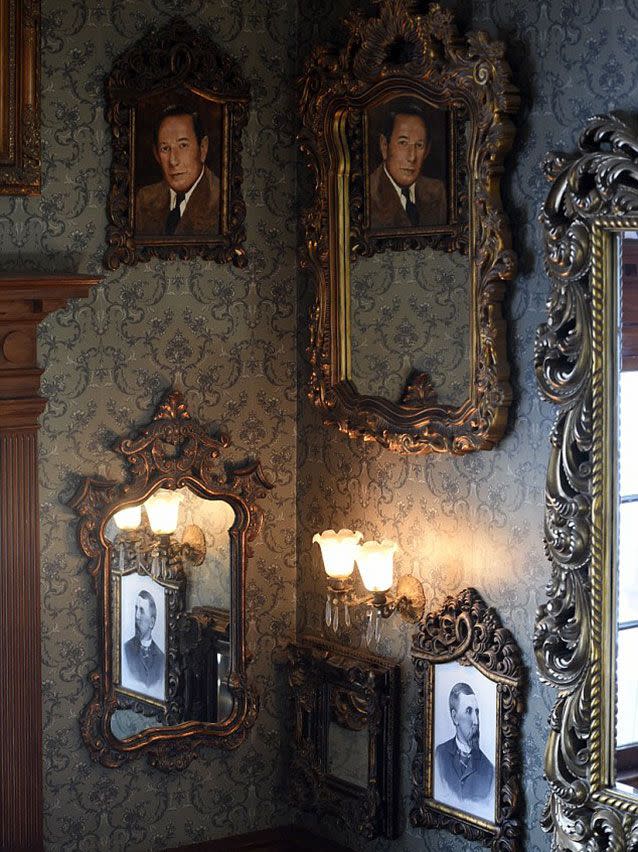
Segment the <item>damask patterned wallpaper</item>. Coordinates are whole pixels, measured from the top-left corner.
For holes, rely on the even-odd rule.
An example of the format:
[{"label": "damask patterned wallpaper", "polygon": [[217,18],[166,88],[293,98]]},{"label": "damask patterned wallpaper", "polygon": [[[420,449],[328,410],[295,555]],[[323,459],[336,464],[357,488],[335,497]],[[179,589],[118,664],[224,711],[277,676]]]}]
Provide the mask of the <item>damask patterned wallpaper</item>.
[{"label": "damask patterned wallpaper", "polygon": [[[49,398],[40,436],[41,466],[45,828],[47,850],[150,850],[290,822],[279,792],[282,696],[273,660],[296,626],[321,633],[323,594],[319,565],[309,546],[313,531],[348,524],[370,536],[393,536],[401,543],[398,568],[421,576],[431,605],[471,583],[494,605],[523,648],[531,679],[524,733],[527,851],[550,848],[538,825],[543,800],[542,755],[553,694],[538,685],[531,648],[534,610],[543,597],[549,570],[542,551],[543,488],[551,413],[537,398],[532,367],[532,343],[548,291],[536,214],[546,191],[538,164],[548,147],[571,148],[588,115],[614,108],[636,108],[638,0],[538,0],[460,0],[453,5],[463,26],[483,27],[506,41],[515,79],[523,95],[515,149],[507,164],[504,189],[522,269],[507,304],[511,322],[510,350],[516,399],[507,436],[497,450],[461,458],[432,457],[405,459],[328,431],[297,388],[296,366],[305,382],[305,359],[295,350],[296,285],[299,281],[299,352],[307,343],[308,284],[296,271],[295,73],[311,46],[339,33],[338,21],[356,0],[206,2],[202,0],[43,0],[43,190],[40,198],[0,198],[0,241],[5,269],[75,270],[101,273],[111,140],[103,115],[103,81],[115,57],[151,26],[178,14],[203,27],[241,63],[251,83],[253,100],[244,149],[249,267],[242,271],[201,262],[151,264],[110,272],[89,297],[52,316],[41,329],[40,356],[44,369],[43,392]],[[250,672],[262,695],[261,715],[248,742],[236,753],[205,752],[187,771],[164,776],[141,761],[114,772],[93,764],[80,739],[77,717],[91,695],[86,676],[96,664],[98,644],[94,592],[76,543],[72,514],[65,504],[81,476],[98,471],[113,477],[120,472],[109,449],[115,437],[147,421],[160,395],[179,375],[194,414],[206,423],[223,424],[233,437],[229,458],[258,454],[277,485],[265,501],[266,525],[249,568],[248,639],[256,655]],[[409,796],[413,689],[409,658],[410,630],[389,622],[380,650],[401,660],[404,678],[402,760],[404,800]],[[397,843],[362,844],[357,838],[338,835],[358,849],[452,852],[468,845],[450,835],[407,828]]]},{"label": "damask patterned wallpaper", "polygon": [[[589,116],[616,108],[636,112],[638,72],[638,3],[634,0],[536,0],[463,0],[444,4],[454,9],[465,28],[482,29],[507,42],[507,53],[522,100],[514,149],[505,166],[504,197],[513,222],[514,241],[521,269],[505,305],[510,318],[509,348],[515,399],[507,434],[496,450],[460,458],[433,456],[410,459],[391,454],[374,445],[359,443],[321,426],[321,416],[304,398],[302,385],[308,378],[303,352],[307,342],[305,327],[311,296],[306,278],[301,278],[298,509],[299,629],[321,634],[325,593],[318,553],[311,551],[312,533],[331,527],[360,529],[366,538],[386,536],[398,540],[401,549],[396,562],[399,572],[412,572],[423,580],[429,607],[435,609],[445,596],[472,584],[494,606],[523,649],[529,681],[524,732],[525,852],[548,850],[551,843],[539,826],[546,790],[542,768],[548,716],[556,694],[538,682],[532,648],[534,614],[550,576],[542,545],[545,476],[553,412],[538,398],[532,365],[535,328],[544,319],[549,283],[543,271],[541,230],[536,217],[548,189],[539,166],[547,149],[573,150],[576,137]],[[385,624],[380,652],[402,660],[402,755],[403,835],[395,842],[364,843],[346,832],[332,833],[357,850],[462,852],[474,845],[447,833],[418,831],[408,825],[414,693],[409,652],[412,629],[393,620]],[[315,43],[340,39],[338,20],[361,3],[351,0],[307,0],[300,8],[299,61]]]},{"label": "damask patterned wallpaper", "polygon": [[[103,81],[116,57],[153,25],[161,26],[176,14],[207,28],[213,39],[239,61],[252,86],[252,102],[243,155],[249,266],[244,271],[202,262],[154,262],[106,274],[103,284],[88,297],[49,318],[39,340],[44,393],[49,399],[40,434],[41,463],[45,830],[47,850],[150,850],[267,827],[287,819],[274,792],[279,781],[280,711],[275,694],[273,654],[295,628],[295,267],[293,73],[295,7],[292,1],[237,0],[231,3],[192,0],[43,0],[42,114],[43,128],[43,188],[41,198],[0,198],[0,241],[4,269],[38,268],[102,273],[111,135],[104,118]],[[144,760],[115,771],[93,764],[80,738],[78,718],[91,693],[87,679],[97,660],[96,598],[75,538],[74,517],[65,504],[81,476],[97,472],[119,474],[110,448],[114,438],[149,420],[160,395],[179,375],[193,414],[204,423],[223,424],[234,442],[224,456],[233,460],[258,455],[277,486],[263,502],[267,519],[248,572],[248,639],[255,655],[250,672],[263,700],[258,721],[247,743],[236,753],[204,752],[187,771],[168,775],[149,769]]]}]

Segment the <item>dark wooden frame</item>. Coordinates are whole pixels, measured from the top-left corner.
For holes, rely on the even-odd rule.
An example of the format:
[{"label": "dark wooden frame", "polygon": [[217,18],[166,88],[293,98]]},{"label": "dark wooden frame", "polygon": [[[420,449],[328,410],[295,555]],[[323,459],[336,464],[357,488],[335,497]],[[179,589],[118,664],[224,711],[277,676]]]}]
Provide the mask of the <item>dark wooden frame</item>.
[{"label": "dark wooden frame", "polygon": [[[327,46],[316,47],[307,61],[302,79],[301,109],[303,126],[299,141],[314,175],[314,201],[304,215],[305,249],[303,264],[314,279],[316,299],[312,314],[309,352],[311,367],[309,398],[324,412],[326,425],[334,425],[351,437],[374,440],[393,451],[411,454],[446,452],[457,454],[494,447],[505,431],[511,394],[502,303],[507,285],[516,272],[516,260],[499,190],[503,164],[515,134],[511,117],[518,108],[519,98],[500,42],[491,42],[483,32],[460,37],[450,12],[433,3],[424,15],[415,14],[411,0],[381,0],[376,18],[354,13],[344,21],[347,43],[340,53]],[[350,265],[359,253],[366,255],[388,248],[394,250],[417,249],[427,245],[450,250],[467,250],[469,256],[470,328],[470,387],[467,399],[459,406],[436,404],[428,374],[415,370],[408,379],[400,402],[359,393],[351,378]],[[357,154],[363,140],[356,112],[386,93],[419,95],[431,104],[452,109],[469,121],[470,135],[466,166],[459,163],[457,203],[468,211],[468,223],[461,212],[453,228],[431,228],[429,233],[387,236],[372,235],[365,227],[364,159]],[[466,144],[459,138],[457,159],[463,156]]]},{"label": "dark wooden frame", "polygon": [[[89,559],[88,569],[95,583],[100,631],[100,666],[89,676],[95,692],[81,719],[82,736],[94,759],[106,766],[116,767],[145,753],[152,765],[164,770],[184,768],[195,757],[200,746],[234,749],[243,742],[258,713],[258,697],[248,683],[246,673],[249,656],[245,640],[245,593],[247,560],[252,553],[250,545],[262,527],[263,513],[256,503],[272,486],[265,477],[258,461],[225,470],[219,455],[230,443],[228,436],[211,437],[191,419],[180,391],[170,391],[160,404],[150,425],[120,441],[117,450],[131,469],[130,482],[121,483],[91,478],[85,479],[69,503],[79,516],[78,536],[81,549]],[[222,499],[232,505],[236,518],[230,530],[231,586],[232,615],[230,625],[231,654],[229,688],[234,698],[233,713],[220,723],[186,722],[176,727],[150,728],[122,742],[111,733],[110,719],[118,703],[113,681],[112,594],[110,551],[105,535],[106,524],[115,512],[126,506],[142,502],[159,487],[171,489],[187,487],[204,499]]]},{"label": "dark wooden frame", "polygon": [[[238,64],[220,50],[203,31],[197,33],[183,19],[175,18],[158,31],[152,30],[119,57],[106,81],[106,116],[112,131],[113,154],[108,208],[107,249],[104,262],[108,269],[115,269],[120,265],[147,261],[154,257],[174,260],[200,257],[220,263],[232,262],[235,266],[244,267],[247,262],[244,248],[246,207],[242,195],[242,133],[248,121],[249,86],[242,75]],[[136,110],[143,97],[172,91],[177,87],[222,105],[223,124],[220,211],[220,234],[213,236],[136,236],[134,217],[134,157]]]},{"label": "dark wooden frame", "polygon": [[40,0],[0,0],[0,142],[0,195],[36,195],[40,193],[41,183],[40,78]]},{"label": "dark wooden frame", "polygon": [[[321,817],[328,817],[359,832],[368,839],[380,837],[394,838],[398,836],[399,693],[400,667],[384,658],[310,637],[303,636],[298,644],[289,646],[288,675],[293,700],[295,753],[289,773],[289,795],[296,805]],[[341,723],[356,730],[366,723],[369,729],[369,779],[365,789],[328,774],[328,734],[333,707],[330,698],[332,689],[337,690],[345,697],[337,710]]]},{"label": "dark wooden frame", "polygon": [[581,133],[574,153],[548,152],[542,169],[551,185],[539,218],[544,230],[545,265],[552,282],[547,319],[538,329],[535,347],[535,372],[543,397],[556,406],[545,492],[545,549],[551,564],[551,580],[547,588],[547,602],[538,607],[533,644],[540,677],[559,691],[550,717],[544,769],[550,790],[542,820],[543,829],[552,833],[552,847],[578,852],[601,849],[633,850],[638,836],[638,796],[616,785],[616,644],[618,596],[617,558],[618,512],[618,372],[622,354],[618,346],[621,311],[618,282],[620,254],[616,239],[625,230],[638,230],[638,121],[614,114],[593,117]]},{"label": "dark wooden frame", "polygon": [[[415,725],[416,752],[413,764],[412,804],[410,818],[412,825],[438,829],[444,829],[492,847],[493,852],[522,852],[522,800],[520,742],[523,711],[523,669],[520,651],[511,633],[503,627],[494,609],[486,605],[477,591],[469,587],[456,597],[447,597],[441,609],[426,616],[414,637],[412,652],[418,691]],[[433,716],[434,666],[457,660],[472,666],[497,685],[497,738],[495,774],[496,819],[492,825],[486,825],[486,821],[433,800],[434,721]]]}]

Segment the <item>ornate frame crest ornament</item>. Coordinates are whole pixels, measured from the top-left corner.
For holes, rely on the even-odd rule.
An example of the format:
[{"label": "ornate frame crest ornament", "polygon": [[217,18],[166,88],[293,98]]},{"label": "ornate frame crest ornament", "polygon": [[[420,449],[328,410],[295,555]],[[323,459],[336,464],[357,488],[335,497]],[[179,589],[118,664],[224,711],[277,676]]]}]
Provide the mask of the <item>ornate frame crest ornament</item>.
[{"label": "ornate frame crest ornament", "polygon": [[[313,276],[317,298],[311,316],[309,397],[326,414],[326,422],[352,437],[374,440],[393,451],[412,454],[448,452],[457,454],[494,447],[505,430],[511,397],[506,349],[506,329],[501,307],[507,282],[515,275],[516,261],[500,196],[500,176],[515,133],[511,119],[520,101],[504,56],[504,45],[479,32],[460,37],[450,12],[433,3],[424,15],[415,14],[413,0],[379,0],[378,16],[369,18],[355,12],[344,21],[347,43],[340,53],[326,46],[316,47],[307,61],[302,79],[301,107],[303,127],[299,140],[315,179],[314,204],[304,213],[305,245],[304,266]],[[412,372],[400,402],[359,393],[351,380],[350,265],[360,256],[386,250],[419,249],[425,247],[468,253],[470,275],[470,393],[460,407],[435,403],[426,373]],[[391,230],[383,233],[370,227],[369,206],[366,200],[366,155],[364,150],[368,107],[405,96],[417,98],[432,111],[443,110],[449,116],[446,159],[450,179],[447,221],[431,227]]]},{"label": "ornate frame crest ornament", "polygon": [[551,436],[551,450],[546,484],[545,547],[553,569],[546,602],[537,611],[534,644],[541,679],[560,690],[550,720],[550,731],[545,753],[545,772],[550,789],[542,824],[553,835],[554,848],[574,852],[629,852],[638,848],[638,798],[615,787],[615,651],[617,590],[615,536],[617,528],[617,476],[618,262],[617,235],[625,229],[638,230],[638,127],[614,115],[592,117],[580,137],[576,154],[549,153],[542,167],[552,185],[540,217],[544,230],[547,271],[553,281],[546,322],[539,327],[535,347],[535,370],[542,394],[558,408]]},{"label": "ornate frame crest ornament", "polygon": [[[95,692],[81,719],[81,733],[93,759],[111,768],[146,754],[151,765],[164,770],[185,768],[195,757],[200,746],[234,749],[242,744],[258,713],[258,699],[247,679],[248,652],[245,640],[245,595],[247,559],[252,555],[251,544],[262,527],[263,512],[256,504],[272,486],[263,474],[259,461],[226,468],[220,454],[231,442],[224,433],[213,439],[191,418],[181,392],[172,389],[161,402],[150,425],[120,441],[116,449],[130,469],[129,482],[122,483],[87,477],[69,503],[79,517],[78,536],[80,547],[89,560],[87,567],[96,589],[101,640],[100,666],[89,675]],[[174,659],[168,659],[165,727],[153,727],[122,741],[112,734],[110,720],[118,705],[118,687],[113,678],[118,668],[113,649],[113,602],[115,574],[105,536],[106,525],[117,510],[142,503],[159,488],[170,490],[185,487],[204,499],[223,500],[230,504],[236,516],[230,531],[231,584],[229,689],[234,705],[228,718],[221,722],[185,721],[175,727],[178,707],[176,696],[183,667]],[[167,591],[167,620],[179,621],[181,595],[178,577],[174,593]],[[173,644],[172,656],[177,655],[179,645]],[[190,620],[200,618],[196,609]],[[180,624],[188,632],[190,624]]]},{"label": "ornate frame crest ornament", "polygon": [[40,193],[41,185],[40,73],[40,0],[0,0],[0,79],[4,80],[0,96],[0,195],[36,195]]},{"label": "ornate frame crest ornament", "polygon": [[[239,268],[248,263],[244,249],[246,208],[242,194],[242,132],[247,124],[250,91],[237,63],[219,49],[204,32],[196,32],[183,19],[175,18],[158,31],[152,30],[119,57],[106,81],[106,117],[112,128],[113,154],[108,208],[107,249],[104,262],[107,268],[116,269],[121,263],[130,265],[157,257],[173,260],[200,257],[220,263],[231,262]],[[218,198],[219,224],[218,233],[203,233],[199,226],[190,233],[156,234],[138,227],[135,199],[139,189],[135,182],[147,159],[153,165],[155,147],[150,127],[145,122],[157,123],[164,107],[179,106],[190,112],[195,106],[208,138],[207,168],[213,155],[213,135],[219,150],[215,149],[216,175],[207,174],[199,181],[202,189],[210,179],[209,196]],[[143,152],[135,148],[142,139],[148,140]],[[156,191],[152,196],[156,209],[160,206]],[[161,177],[158,166],[154,180]]]},{"label": "ornate frame crest ornament", "polygon": [[[523,669],[520,651],[511,633],[503,627],[494,609],[486,605],[476,590],[468,587],[456,597],[446,597],[441,609],[426,616],[414,637],[412,649],[418,692],[415,726],[416,752],[413,764],[412,803],[410,818],[412,825],[446,830],[492,847],[494,851],[521,852],[522,804],[520,745],[520,731],[524,708],[523,693]],[[437,666],[455,661],[466,667],[472,667],[495,685],[496,703],[496,733],[494,777],[495,820],[487,820],[434,799],[434,761],[435,745],[434,728],[435,670]]]},{"label": "ornate frame crest ornament", "polygon": [[[380,837],[394,838],[398,836],[399,695],[400,667],[384,658],[303,635],[299,644],[288,646],[288,676],[294,708],[294,752],[289,775],[289,794],[294,804],[317,815],[326,816],[354,829],[368,839]],[[329,770],[329,727],[333,717],[342,728],[355,732],[368,729],[367,785],[363,787],[332,775]]]}]

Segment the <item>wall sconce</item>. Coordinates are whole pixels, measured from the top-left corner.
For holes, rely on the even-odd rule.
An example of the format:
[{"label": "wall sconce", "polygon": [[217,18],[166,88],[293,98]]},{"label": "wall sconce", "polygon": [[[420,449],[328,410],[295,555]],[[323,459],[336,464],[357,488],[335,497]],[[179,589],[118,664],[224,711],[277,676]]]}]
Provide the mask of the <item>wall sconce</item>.
[{"label": "wall sconce", "polygon": [[[351,621],[349,607],[363,605],[368,607],[366,615],[366,641],[369,646],[380,638],[382,619],[390,617],[396,610],[404,620],[413,623],[419,621],[423,615],[425,604],[425,595],[420,581],[411,575],[401,577],[395,594],[391,593],[393,582],[393,557],[398,548],[395,542],[389,540],[361,542],[362,533],[343,528],[337,534],[333,529],[314,536],[312,540],[320,545],[328,587],[325,615],[326,624],[336,632],[339,626],[339,607],[343,605],[345,626],[350,627]],[[354,592],[353,574],[355,561],[366,590],[372,594],[357,598]]]},{"label": "wall sconce", "polygon": [[[181,543],[174,538],[179,519],[179,508],[184,496],[180,492],[160,488],[141,505],[128,507],[115,513],[113,519],[119,531],[116,542],[119,548],[119,560],[120,570],[124,570],[125,566],[134,562],[139,573],[145,573],[156,579],[169,580],[178,576],[183,570],[184,564],[201,565],[206,557],[206,546],[204,533],[199,526],[192,524],[185,529]],[[148,526],[142,524],[142,505],[146,512]]]}]

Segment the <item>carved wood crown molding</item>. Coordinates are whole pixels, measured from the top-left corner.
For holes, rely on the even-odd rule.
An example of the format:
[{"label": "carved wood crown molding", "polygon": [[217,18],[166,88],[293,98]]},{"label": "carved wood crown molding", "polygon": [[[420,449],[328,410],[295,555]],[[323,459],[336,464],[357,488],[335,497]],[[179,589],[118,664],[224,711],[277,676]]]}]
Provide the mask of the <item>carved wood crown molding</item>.
[{"label": "carved wood crown molding", "polygon": [[51,313],[65,307],[69,299],[87,297],[91,287],[101,281],[101,277],[56,273],[0,273],[0,428],[12,428],[35,425],[46,403],[39,393],[42,370],[37,364],[37,330],[39,323]]}]

